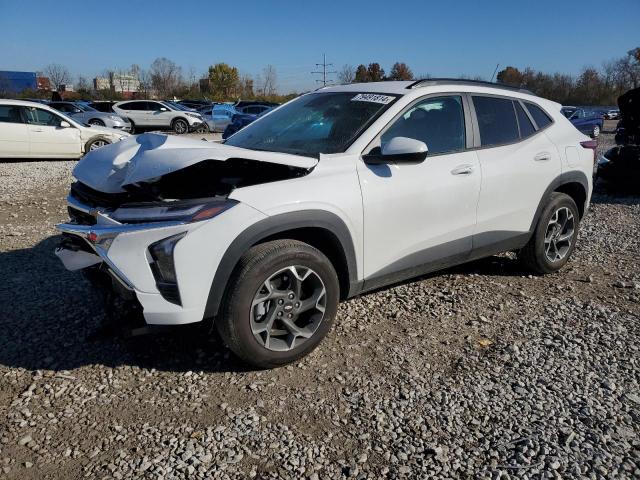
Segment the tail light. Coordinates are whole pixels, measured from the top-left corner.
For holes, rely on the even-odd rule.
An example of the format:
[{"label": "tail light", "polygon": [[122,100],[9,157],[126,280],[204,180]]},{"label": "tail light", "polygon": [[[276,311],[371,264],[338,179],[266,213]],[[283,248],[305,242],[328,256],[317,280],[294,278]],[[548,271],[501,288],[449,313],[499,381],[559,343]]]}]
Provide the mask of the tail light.
[{"label": "tail light", "polygon": [[595,164],[596,158],[596,152],[598,144],[597,140],[590,140],[586,141],[580,142],[581,146],[586,149],[591,149],[593,153],[593,160]]}]

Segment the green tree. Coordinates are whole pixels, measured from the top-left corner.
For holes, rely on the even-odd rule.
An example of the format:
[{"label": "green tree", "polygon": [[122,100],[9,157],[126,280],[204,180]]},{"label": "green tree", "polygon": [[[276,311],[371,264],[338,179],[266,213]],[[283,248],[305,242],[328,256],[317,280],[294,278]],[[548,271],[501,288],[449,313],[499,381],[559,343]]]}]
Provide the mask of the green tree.
[{"label": "green tree", "polygon": [[237,94],[239,89],[240,79],[238,69],[225,63],[218,63],[209,67],[209,73],[208,75],[211,89],[214,98],[220,100],[226,100],[234,98]]}]

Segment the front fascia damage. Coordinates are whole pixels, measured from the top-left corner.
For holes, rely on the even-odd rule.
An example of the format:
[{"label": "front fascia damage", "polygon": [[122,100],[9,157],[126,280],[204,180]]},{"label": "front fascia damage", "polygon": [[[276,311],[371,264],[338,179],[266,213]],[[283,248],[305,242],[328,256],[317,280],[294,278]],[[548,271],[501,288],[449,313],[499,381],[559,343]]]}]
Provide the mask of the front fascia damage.
[{"label": "front fascia damage", "polygon": [[140,204],[151,202],[174,202],[205,198],[224,199],[236,188],[279,181],[306,175],[316,166],[318,159],[274,152],[254,151],[213,143],[154,134],[144,134],[103,148],[90,153],[79,162],[73,173],[78,180],[72,187],[72,196],[86,204],[98,208],[114,209],[132,203]]}]

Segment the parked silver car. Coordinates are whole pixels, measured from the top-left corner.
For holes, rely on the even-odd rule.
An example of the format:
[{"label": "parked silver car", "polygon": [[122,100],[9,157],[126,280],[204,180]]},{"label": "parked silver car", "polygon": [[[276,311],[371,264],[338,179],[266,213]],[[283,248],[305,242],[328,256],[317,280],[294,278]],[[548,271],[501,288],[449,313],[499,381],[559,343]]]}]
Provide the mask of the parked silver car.
[{"label": "parked silver car", "polygon": [[132,125],[132,129],[137,129],[141,128],[146,129],[171,129],[176,133],[181,134],[198,130],[202,125],[204,121],[201,114],[197,112],[188,111],[180,109],[168,102],[148,100],[133,100],[119,102],[112,106],[114,111],[123,118],[127,118]]},{"label": "parked silver car", "polygon": [[217,104],[202,111],[203,116],[210,132],[224,132],[227,126],[231,123],[234,116],[241,113],[234,106],[226,104]]},{"label": "parked silver car", "polygon": [[122,117],[113,113],[109,113],[101,112],[85,104],[78,102],[73,102],[56,101],[48,103],[51,108],[64,113],[71,117],[80,123],[88,125],[100,126],[112,128],[128,132],[132,129],[129,121]]}]

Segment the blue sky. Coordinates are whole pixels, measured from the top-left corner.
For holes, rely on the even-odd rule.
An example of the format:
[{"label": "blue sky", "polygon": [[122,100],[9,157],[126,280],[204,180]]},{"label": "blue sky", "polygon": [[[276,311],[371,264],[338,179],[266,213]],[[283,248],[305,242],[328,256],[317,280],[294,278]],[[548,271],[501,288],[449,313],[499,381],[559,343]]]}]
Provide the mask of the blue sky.
[{"label": "blue sky", "polygon": [[324,52],[337,70],[344,64],[378,62],[388,71],[395,61],[405,61],[416,75],[455,76],[462,74],[490,78],[496,65],[530,66],[543,71],[577,73],[585,66],[600,66],[604,61],[624,55],[627,50],[640,46],[640,0],[549,0],[523,1],[481,0],[416,1],[335,1],[313,2],[281,0],[263,1],[142,1],[136,0],[78,1],[0,0],[0,70],[40,70],[49,63],[62,63],[75,75],[81,74],[91,78],[109,68],[125,68],[135,62],[145,68],[157,57],[166,56],[180,65],[186,75],[192,68],[199,77],[212,63],[225,62],[237,66],[241,72],[256,75],[268,63],[276,67],[280,92],[299,91],[313,88],[315,77],[310,74]]}]

